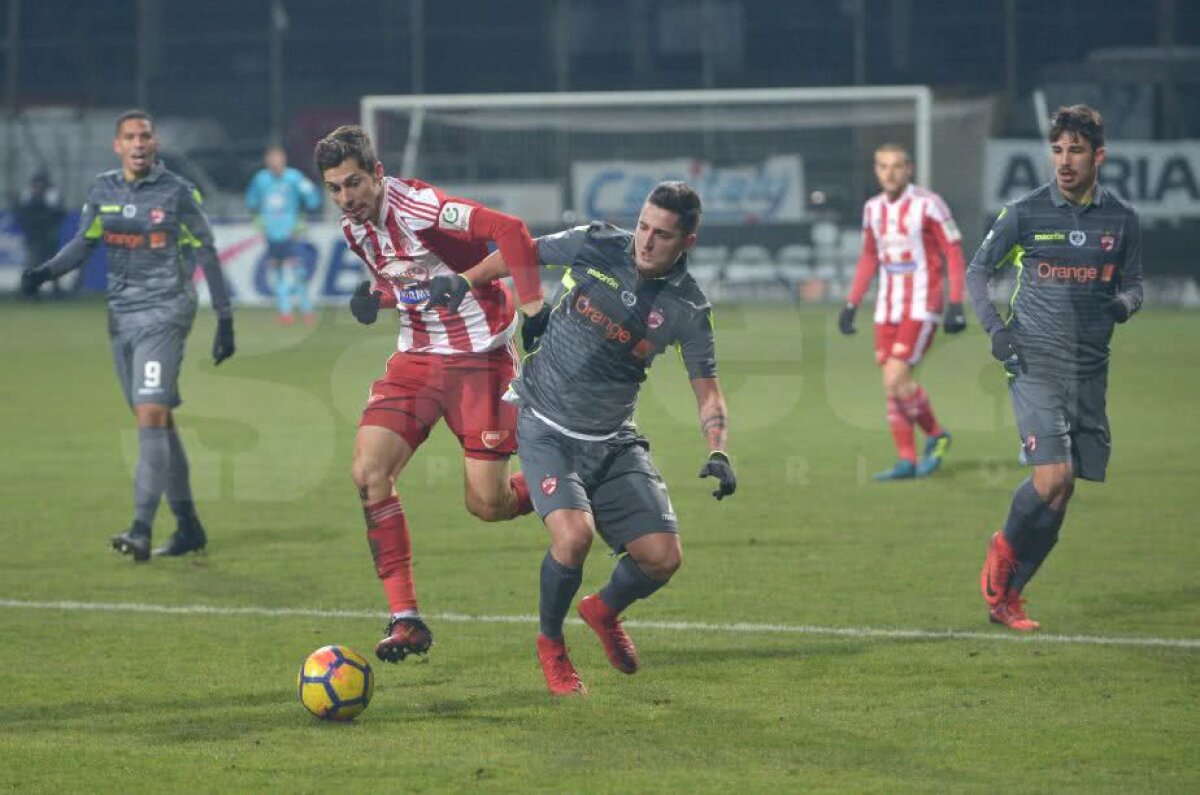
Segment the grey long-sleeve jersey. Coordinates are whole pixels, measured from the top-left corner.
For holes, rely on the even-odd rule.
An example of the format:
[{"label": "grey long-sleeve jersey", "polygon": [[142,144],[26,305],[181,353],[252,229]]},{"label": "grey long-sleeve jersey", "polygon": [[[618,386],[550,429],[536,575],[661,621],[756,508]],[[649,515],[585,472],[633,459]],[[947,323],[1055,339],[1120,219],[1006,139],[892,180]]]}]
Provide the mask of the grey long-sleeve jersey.
[{"label": "grey long-sleeve jersey", "polygon": [[631,233],[608,224],[596,223],[536,239],[539,263],[564,268],[564,291],[555,303],[539,348],[525,359],[521,373],[511,384],[520,401],[562,428],[579,434],[605,436],[629,427],[640,387],[654,358],[667,347],[678,346],[690,379],[716,376],[715,350],[710,303],[686,269],[686,257],[659,279],[643,279],[633,263]]},{"label": "grey long-sleeve jersey", "polygon": [[[1115,295],[1134,313],[1142,306],[1141,236],[1138,215],[1129,205],[1099,185],[1090,204],[1083,206],[1070,204],[1052,181],[1004,207],[971,262],[966,277],[968,292],[981,323],[990,336],[1007,324],[1013,331],[1031,372],[1082,377],[1106,369],[1114,323],[1106,308]],[[988,285],[993,274],[1010,265],[1017,268],[1015,291],[1009,299],[1009,317],[1003,320],[989,297]]]},{"label": "grey long-sleeve jersey", "polygon": [[196,312],[196,294],[191,278],[196,264],[203,268],[216,313],[223,319],[231,316],[229,295],[214,245],[211,227],[201,207],[201,195],[189,182],[157,163],[146,177],[129,183],[120,169],[98,174],[84,205],[78,233],[45,266],[56,277],[82,266],[98,243],[104,242],[108,255],[107,295],[111,326],[114,331],[164,323],[189,326]]}]

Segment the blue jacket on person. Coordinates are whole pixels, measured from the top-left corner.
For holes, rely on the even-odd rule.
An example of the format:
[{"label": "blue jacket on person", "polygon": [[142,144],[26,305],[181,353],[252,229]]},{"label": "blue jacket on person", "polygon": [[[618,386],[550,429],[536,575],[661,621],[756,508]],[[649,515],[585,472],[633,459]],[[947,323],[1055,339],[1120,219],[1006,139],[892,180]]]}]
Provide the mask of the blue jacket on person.
[{"label": "blue jacket on person", "polygon": [[254,175],[248,187],[245,200],[247,207],[259,217],[268,241],[281,242],[291,239],[300,223],[301,210],[314,211],[319,209],[321,201],[320,194],[314,184],[298,170],[288,167],[279,175],[264,167]]}]

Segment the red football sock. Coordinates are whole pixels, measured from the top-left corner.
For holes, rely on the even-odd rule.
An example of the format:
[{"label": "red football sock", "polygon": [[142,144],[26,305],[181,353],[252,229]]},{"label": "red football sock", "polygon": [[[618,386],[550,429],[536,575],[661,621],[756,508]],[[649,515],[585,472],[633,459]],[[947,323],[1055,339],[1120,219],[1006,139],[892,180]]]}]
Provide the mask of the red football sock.
[{"label": "red football sock", "polygon": [[916,463],[916,456],[913,422],[903,410],[901,402],[898,398],[888,398],[887,405],[887,416],[889,427],[894,439],[899,458]]},{"label": "red football sock", "polygon": [[369,506],[365,510],[368,528],[367,535],[377,574],[382,582],[392,614],[418,610],[411,566],[411,541],[405,515],[398,497],[394,496]]},{"label": "red football sock", "polygon": [[916,392],[909,398],[903,401],[903,409],[908,416],[913,418],[927,436],[932,437],[941,435],[942,429],[935,416],[927,394],[922,386],[918,385]]},{"label": "red football sock", "polygon": [[515,510],[513,518],[525,515],[533,511],[533,506],[527,482],[523,473],[519,472],[512,475],[509,479],[510,488],[515,492],[516,500]]}]

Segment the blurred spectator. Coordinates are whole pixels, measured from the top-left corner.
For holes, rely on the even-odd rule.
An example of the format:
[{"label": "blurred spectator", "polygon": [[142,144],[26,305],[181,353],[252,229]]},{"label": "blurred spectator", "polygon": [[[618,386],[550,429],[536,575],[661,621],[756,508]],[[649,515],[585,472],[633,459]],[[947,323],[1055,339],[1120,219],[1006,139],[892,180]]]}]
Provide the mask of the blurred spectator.
[{"label": "blurred spectator", "polygon": [[[26,253],[25,269],[34,268],[49,260],[57,252],[62,224],[65,216],[59,191],[51,185],[48,175],[42,171],[33,176],[28,187],[21,193],[16,210],[18,223],[25,237]],[[54,296],[61,297],[65,292],[60,284],[60,279],[54,279],[53,284]]]},{"label": "blurred spectator", "polygon": [[267,149],[264,159],[265,166],[252,179],[246,194],[246,205],[256,215],[267,241],[266,259],[273,271],[280,323],[287,324],[294,322],[292,307],[295,298],[307,325],[315,322],[311,297],[308,290],[308,273],[299,257],[298,237],[302,231],[301,210],[314,211],[320,208],[320,192],[299,170],[287,167],[286,154],[281,146],[275,145]]}]

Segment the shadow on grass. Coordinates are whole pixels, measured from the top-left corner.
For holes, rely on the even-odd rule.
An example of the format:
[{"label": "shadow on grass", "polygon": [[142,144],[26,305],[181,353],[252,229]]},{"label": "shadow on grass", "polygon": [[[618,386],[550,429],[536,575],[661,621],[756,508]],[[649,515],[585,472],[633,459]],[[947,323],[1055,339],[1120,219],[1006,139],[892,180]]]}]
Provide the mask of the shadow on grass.
[{"label": "shadow on grass", "polygon": [[[312,726],[318,730],[347,729],[359,724],[359,720],[346,724],[319,720],[306,713],[296,700],[294,690],[251,691],[232,691],[158,700],[94,700],[47,706],[28,706],[0,709],[0,725],[23,734],[85,732],[90,736],[121,735],[123,743],[130,737],[144,737],[151,743],[196,742],[232,740],[281,729],[290,730]],[[466,721],[499,726],[512,721],[512,711],[543,708],[550,698],[539,688],[506,689],[482,697],[390,699],[382,706],[377,696],[367,719],[373,724],[410,725],[413,720]]]},{"label": "shadow on grass", "polygon": [[158,700],[87,700],[50,706],[42,705],[0,709],[0,724],[25,732],[75,730],[85,730],[93,734],[118,733],[148,734],[160,739],[180,735],[196,739],[215,739],[234,738],[253,730],[261,730],[268,722],[277,723],[276,711],[282,704],[296,704],[294,689],[250,692],[234,690]]},{"label": "shadow on grass", "polygon": [[683,646],[675,645],[668,649],[656,650],[642,650],[647,663],[657,667],[696,668],[709,666],[715,662],[769,660],[788,660],[801,661],[806,659],[857,656],[865,651],[863,644],[845,644],[813,643],[804,640],[791,647],[776,645],[760,647],[747,644],[734,648],[715,648],[711,646]]},{"label": "shadow on grass", "polygon": [[1017,461],[1017,453],[1013,452],[1011,457],[960,458],[950,455],[943,464],[928,480],[934,481],[939,480],[964,481],[976,480],[980,485],[992,486],[1015,485],[1020,478],[1028,474],[1031,470]]}]

